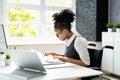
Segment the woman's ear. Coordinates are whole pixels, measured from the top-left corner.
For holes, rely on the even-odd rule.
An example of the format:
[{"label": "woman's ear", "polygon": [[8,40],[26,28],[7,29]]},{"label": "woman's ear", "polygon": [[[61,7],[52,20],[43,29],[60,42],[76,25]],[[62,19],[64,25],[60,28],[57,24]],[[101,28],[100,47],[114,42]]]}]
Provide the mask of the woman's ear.
[{"label": "woman's ear", "polygon": [[70,31],[68,29],[64,29],[63,33],[64,32],[65,33],[69,33]]},{"label": "woman's ear", "polygon": [[66,31],[66,29],[63,29],[64,34]]}]

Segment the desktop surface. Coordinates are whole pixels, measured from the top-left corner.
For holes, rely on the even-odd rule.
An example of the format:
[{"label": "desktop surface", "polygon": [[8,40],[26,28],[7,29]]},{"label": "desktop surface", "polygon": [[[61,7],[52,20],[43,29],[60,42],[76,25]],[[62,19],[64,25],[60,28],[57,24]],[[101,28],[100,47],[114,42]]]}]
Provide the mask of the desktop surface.
[{"label": "desktop surface", "polygon": [[[45,74],[40,74],[36,77],[31,78],[30,80],[69,80],[67,79],[72,80],[78,78],[91,76],[100,75],[103,73],[100,71],[93,70],[89,68],[81,67],[83,66],[73,65],[75,66],[64,67],[58,68],[46,69],[47,73]],[[0,80],[14,80],[12,79],[17,80],[25,80],[25,78],[19,77],[15,77],[8,75],[10,72],[10,71],[14,71],[15,69],[15,67],[9,66],[7,67],[0,67],[0,72],[1,70],[0,75]],[[28,80],[27,77],[26,79]]]}]

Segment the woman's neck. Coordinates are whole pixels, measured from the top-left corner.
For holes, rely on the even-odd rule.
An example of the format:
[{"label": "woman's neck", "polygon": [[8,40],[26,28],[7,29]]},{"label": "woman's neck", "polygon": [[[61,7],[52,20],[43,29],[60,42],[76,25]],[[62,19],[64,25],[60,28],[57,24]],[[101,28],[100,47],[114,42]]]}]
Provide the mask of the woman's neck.
[{"label": "woman's neck", "polygon": [[70,32],[68,35],[67,39],[69,39],[73,34],[73,32]]}]

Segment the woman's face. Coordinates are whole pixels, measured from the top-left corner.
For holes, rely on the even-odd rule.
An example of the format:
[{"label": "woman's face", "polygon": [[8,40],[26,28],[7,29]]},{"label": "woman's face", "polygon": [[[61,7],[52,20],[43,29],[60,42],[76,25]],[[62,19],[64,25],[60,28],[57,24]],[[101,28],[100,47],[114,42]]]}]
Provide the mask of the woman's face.
[{"label": "woman's face", "polygon": [[54,28],[54,30],[56,34],[56,35],[59,39],[63,41],[67,39],[67,36],[66,29],[60,30],[56,28]]}]

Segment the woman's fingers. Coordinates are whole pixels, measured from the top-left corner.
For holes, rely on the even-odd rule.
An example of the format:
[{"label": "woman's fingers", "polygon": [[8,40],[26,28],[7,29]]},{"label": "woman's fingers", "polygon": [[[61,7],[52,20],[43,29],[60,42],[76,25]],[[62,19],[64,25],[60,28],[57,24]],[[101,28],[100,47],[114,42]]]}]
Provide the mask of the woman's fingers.
[{"label": "woman's fingers", "polygon": [[44,53],[44,56],[51,56],[49,55],[54,56],[57,54],[53,53]]},{"label": "woman's fingers", "polygon": [[49,53],[44,53],[43,52],[44,56],[47,56],[51,54]]}]

